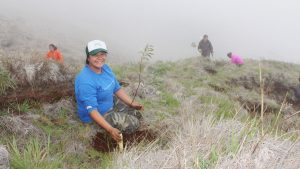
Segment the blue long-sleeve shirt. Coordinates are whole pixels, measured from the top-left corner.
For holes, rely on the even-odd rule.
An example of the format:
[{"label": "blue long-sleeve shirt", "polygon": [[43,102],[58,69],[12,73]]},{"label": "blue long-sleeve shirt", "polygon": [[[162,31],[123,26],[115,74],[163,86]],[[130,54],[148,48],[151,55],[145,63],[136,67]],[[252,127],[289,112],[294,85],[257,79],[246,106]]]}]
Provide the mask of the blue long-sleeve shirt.
[{"label": "blue long-sleeve shirt", "polygon": [[113,108],[113,95],[121,88],[114,74],[108,65],[104,64],[102,68],[102,73],[98,74],[93,71],[86,65],[77,76],[75,80],[75,94],[77,103],[78,115],[81,121],[85,123],[93,122],[91,116],[90,118],[90,114],[93,110],[97,110],[103,115]]}]

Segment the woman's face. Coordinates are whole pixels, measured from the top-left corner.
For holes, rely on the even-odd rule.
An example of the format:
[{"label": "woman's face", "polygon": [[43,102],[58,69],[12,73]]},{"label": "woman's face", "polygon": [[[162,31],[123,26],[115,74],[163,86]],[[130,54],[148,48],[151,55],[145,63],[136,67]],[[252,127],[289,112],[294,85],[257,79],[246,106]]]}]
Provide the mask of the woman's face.
[{"label": "woman's face", "polygon": [[50,45],[49,48],[50,51],[54,51],[55,50],[53,46]]},{"label": "woman's face", "polygon": [[100,52],[95,55],[91,55],[88,57],[89,65],[93,67],[93,68],[100,69],[105,63],[107,55],[107,53],[101,52]]}]

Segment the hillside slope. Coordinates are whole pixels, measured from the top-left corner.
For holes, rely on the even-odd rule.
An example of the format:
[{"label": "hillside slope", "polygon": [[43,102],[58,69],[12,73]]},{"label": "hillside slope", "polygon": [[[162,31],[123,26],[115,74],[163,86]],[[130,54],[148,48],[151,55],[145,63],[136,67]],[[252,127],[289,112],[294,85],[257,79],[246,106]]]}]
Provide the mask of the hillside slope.
[{"label": "hillside slope", "polygon": [[[59,101],[52,102],[29,99],[21,102],[14,102],[4,108],[0,112],[0,144],[6,145],[11,155],[10,161],[12,168],[63,168],[271,168],[299,168],[300,149],[299,132],[300,126],[299,117],[299,105],[297,100],[294,96],[294,90],[298,83],[298,65],[271,61],[264,61],[246,60],[246,64],[239,68],[223,60],[212,62],[196,57],[174,62],[158,62],[147,65],[142,75],[142,86],[138,92],[138,100],[146,106],[143,113],[145,125],[140,129],[141,133],[147,133],[147,135],[140,135],[146,140],[138,139],[136,143],[129,142],[126,150],[122,153],[115,151],[109,153],[96,150],[102,150],[97,142],[97,129],[89,126],[85,126],[77,119],[75,103],[73,97],[62,97]],[[22,74],[26,82],[27,77],[24,69],[17,72],[7,69],[6,61],[2,61],[0,65],[1,76],[0,85],[4,94],[17,89],[13,87],[23,84],[16,74]],[[111,65],[119,79],[129,82],[129,86],[125,88],[129,94],[133,94],[138,83],[138,65],[132,64],[118,66]],[[261,114],[261,95],[259,73],[259,63],[261,66],[264,83],[263,118]],[[58,76],[69,77],[64,79],[66,83],[72,83],[75,74],[80,68],[69,68],[70,72]],[[47,91],[47,84],[37,77],[35,83],[29,83],[29,85],[42,83]],[[48,77],[46,71],[43,76]]]},{"label": "hillside slope", "polygon": [[[162,119],[159,123],[164,123],[168,126],[165,132],[167,145],[154,144],[146,147],[135,147],[122,154],[117,153],[113,156],[115,160],[113,164],[114,168],[296,168],[300,167],[299,158],[300,143],[298,138],[299,134],[299,114],[293,114],[299,110],[298,103],[294,95],[294,89],[297,84],[298,70],[298,65],[269,61],[260,61],[264,83],[264,117],[260,119],[261,107],[261,101],[259,71],[259,61],[247,60],[245,65],[241,67],[234,66],[225,61],[210,62],[199,58],[192,58],[168,63],[157,63],[149,68],[146,80],[162,92],[159,98],[150,99],[146,102],[153,115],[158,114]],[[178,107],[174,112],[170,107],[164,110],[160,107],[166,107],[169,99],[163,97],[164,93],[169,94],[179,103]],[[158,105],[160,101],[166,99],[166,105]]]}]

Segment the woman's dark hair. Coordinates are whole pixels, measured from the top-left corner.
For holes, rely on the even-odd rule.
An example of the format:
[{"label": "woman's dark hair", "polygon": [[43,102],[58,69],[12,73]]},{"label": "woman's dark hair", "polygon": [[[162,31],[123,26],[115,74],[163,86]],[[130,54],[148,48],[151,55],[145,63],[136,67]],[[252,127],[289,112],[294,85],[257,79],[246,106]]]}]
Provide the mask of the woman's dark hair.
[{"label": "woman's dark hair", "polygon": [[230,52],[226,55],[229,57],[231,57],[232,53],[233,52]]},{"label": "woman's dark hair", "polygon": [[89,64],[88,57],[89,59],[89,54],[87,45],[85,50],[86,54],[86,57],[87,55],[86,60],[86,64]]},{"label": "woman's dark hair", "polygon": [[54,44],[50,44],[49,47],[51,47],[55,50],[57,50],[57,48]]}]

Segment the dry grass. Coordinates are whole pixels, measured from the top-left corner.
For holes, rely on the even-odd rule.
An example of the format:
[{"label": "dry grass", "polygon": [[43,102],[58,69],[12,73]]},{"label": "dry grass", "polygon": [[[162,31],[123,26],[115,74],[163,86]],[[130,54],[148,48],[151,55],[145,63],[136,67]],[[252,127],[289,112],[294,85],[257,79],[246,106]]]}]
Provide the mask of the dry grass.
[{"label": "dry grass", "polygon": [[49,117],[54,118],[52,119],[58,118],[63,116],[69,118],[70,118],[74,117],[76,110],[76,105],[73,103],[75,103],[73,99],[62,99],[58,101],[58,102],[50,104],[51,103],[47,103],[43,104],[43,113]]},{"label": "dry grass", "polygon": [[66,66],[57,63],[53,61],[44,59],[44,56],[38,53],[33,52],[29,58],[28,55],[24,55],[20,53],[15,54],[11,54],[10,58],[2,58],[2,63],[4,68],[9,72],[13,79],[15,79],[17,85],[22,86],[43,86],[52,85],[60,83],[72,81],[74,78],[75,72]]},{"label": "dry grass", "polygon": [[[201,169],[212,168],[242,168],[256,168],[260,169],[265,168],[285,168],[287,169],[300,167],[300,141],[294,139],[293,132],[284,134],[276,133],[276,137],[267,131],[262,132],[262,124],[258,117],[251,118],[249,115],[241,114],[246,109],[241,108],[234,107],[234,110],[230,109],[224,111],[233,111],[234,116],[230,119],[216,118],[215,114],[221,108],[212,101],[203,103],[199,102],[198,97],[213,96],[212,98],[225,98],[224,93],[201,87],[199,88],[193,88],[193,95],[186,97],[186,88],[184,89],[176,82],[180,80],[180,75],[168,74],[168,78],[163,80],[169,90],[181,103],[178,114],[174,116],[170,116],[162,122],[167,126],[167,130],[163,137],[149,145],[145,146],[137,146],[126,150],[122,153],[115,153],[113,160],[113,168],[136,169],[142,168],[153,169],[160,168],[164,169],[183,168],[197,168]],[[277,84],[270,79],[282,78],[276,75],[263,78],[270,84]],[[204,70],[209,67],[209,70],[219,70],[212,64],[204,63]],[[266,115],[263,121],[271,125],[271,121]],[[264,103],[271,104],[272,100],[269,98],[264,99]],[[168,140],[166,145],[162,147],[161,140]],[[240,68],[231,68],[225,64],[220,65],[227,67],[233,71]],[[191,69],[198,64],[194,61],[194,65],[188,64],[183,66],[191,66]],[[256,83],[259,91],[259,78],[255,78]],[[257,92],[257,103],[260,104],[260,96]],[[284,109],[289,106],[284,103],[280,110]],[[241,121],[241,115],[248,118]],[[224,81],[231,78],[225,76]],[[245,96],[250,92],[245,90]],[[222,81],[218,79],[217,83]]]},{"label": "dry grass", "polygon": [[193,99],[191,100],[187,100],[182,103],[180,110],[179,115],[170,119],[166,122],[168,125],[168,130],[166,134],[169,135],[167,148],[161,149],[159,144],[155,142],[146,147],[137,147],[127,150],[122,154],[115,154],[114,167],[117,168],[145,168],[149,169],[154,168],[193,168],[203,154],[203,158],[208,158],[209,155],[213,146],[221,146],[222,144],[230,142],[230,136],[235,135],[241,132],[242,124],[237,121],[218,121],[217,124],[214,117],[210,115],[215,108],[214,106],[210,107],[198,105],[204,112],[200,113],[196,109],[197,100]]},{"label": "dry grass", "polygon": [[3,95],[1,94],[6,94],[6,91],[10,89],[14,89],[15,87],[15,83],[13,79],[11,78],[10,74],[1,67],[1,63],[0,66],[0,94]]},{"label": "dry grass", "polygon": [[[240,77],[245,77],[248,72],[253,70],[250,65],[242,68],[232,67],[224,61],[210,62],[187,60],[177,67],[171,63],[164,64],[160,63],[158,67],[153,66],[149,71],[138,94],[139,98],[145,98],[145,102],[148,109],[144,112],[145,121],[149,123],[156,123],[151,126],[161,131],[161,137],[150,144],[141,143],[130,148],[126,147],[123,153],[115,152],[112,159],[112,168],[138,169],[167,168],[259,168],[299,168],[300,150],[300,142],[294,134],[298,130],[288,127],[289,132],[267,132],[270,128],[266,128],[263,135],[261,131],[262,124],[258,118],[249,116],[243,107],[243,103],[234,100],[234,95],[238,95],[242,98],[260,104],[259,89],[252,89],[259,86],[259,77],[245,79],[254,87],[250,90],[244,87]],[[62,100],[53,104],[43,104],[42,115],[36,119],[45,131],[52,133],[52,142],[56,147],[54,151],[75,156],[73,166],[79,166],[77,157],[88,159],[92,158],[91,163],[96,163],[100,160],[98,152],[91,153],[93,157],[83,157],[92,150],[86,145],[91,136],[78,121],[77,117],[73,114],[75,110],[73,100]],[[23,60],[15,65],[8,61],[8,68],[15,78],[20,77],[19,85],[46,85],[58,83],[69,79],[69,73],[58,65],[53,66],[53,62],[42,61],[40,57],[35,60]],[[40,130],[21,116],[3,116],[0,120],[0,126],[14,135],[20,135],[25,137],[29,135],[35,136],[40,134]],[[289,105],[285,103],[279,109],[283,111],[277,115],[275,126],[265,113],[264,116],[264,126],[271,125],[275,127],[284,122],[281,118],[284,114]],[[278,103],[266,95],[263,102],[269,106]],[[271,80],[276,74],[269,77],[264,76],[266,84],[275,84]],[[231,79],[241,80],[234,85],[226,84]],[[128,91],[136,89],[137,84],[131,83]],[[244,71],[234,77],[231,72]],[[220,91],[213,87],[225,87],[230,87]],[[289,118],[285,121],[293,120],[296,122],[297,118]],[[48,72],[47,76],[43,74],[41,70]],[[44,81],[43,76],[47,77],[47,81]],[[210,71],[217,72],[211,75]],[[208,84],[217,84],[212,87]],[[65,120],[61,122],[56,119]],[[156,116],[163,116],[163,119]],[[18,71],[19,67],[22,71]]]},{"label": "dry grass", "polygon": [[24,55],[20,53],[16,55],[11,55],[7,58],[1,58],[0,56],[0,61],[2,65],[0,68],[0,105],[6,107],[4,106],[9,106],[9,103],[14,102],[23,102],[27,100],[32,100],[47,101],[49,102],[57,100],[65,96],[71,96],[74,94],[73,85],[74,80],[76,71],[76,67],[72,66],[63,65],[51,60],[46,60],[41,54],[32,52],[31,55]]},{"label": "dry grass", "polygon": [[195,103],[186,101],[182,107],[178,117],[172,119],[173,122],[169,124],[169,133],[170,135],[167,148],[162,149],[159,144],[155,142],[145,147],[136,147],[126,150],[123,154],[116,153],[114,156],[114,168],[134,169],[141,168],[153,169],[160,168],[164,169],[173,168],[237,168],[284,168],[288,169],[300,167],[300,140],[294,142],[287,139],[275,138],[268,134],[258,146],[254,154],[251,153],[260,138],[260,132],[258,123],[254,121],[250,120],[246,123],[242,123],[236,119],[226,120],[220,120],[216,121],[215,117],[211,113],[209,108],[205,106],[205,113],[195,112],[189,108]]},{"label": "dry grass", "polygon": [[45,139],[45,134],[43,133],[41,129],[38,128],[31,123],[29,119],[26,119],[26,116],[13,116],[7,115],[5,116],[1,116],[0,119],[0,125],[1,129],[0,133],[2,136],[9,135],[13,135],[17,137],[17,139],[25,139],[30,137],[33,136]]},{"label": "dry grass", "polygon": [[[5,94],[8,89],[13,89],[15,86],[15,82],[12,78],[9,72],[6,70],[5,70],[2,62],[0,59],[0,95]],[[0,49],[0,58],[3,58],[4,53]]]},{"label": "dry grass", "polygon": [[255,142],[258,138],[253,139],[253,142],[246,144],[239,154],[236,155],[235,158],[228,156],[223,157],[217,165],[216,168],[230,168],[235,169],[250,168],[261,169],[265,168],[296,169],[300,168],[300,160],[299,162],[300,154],[300,144],[299,140],[294,142],[287,140],[275,139],[269,136],[267,136],[255,152],[256,153],[252,153],[251,151],[255,145]]}]

